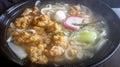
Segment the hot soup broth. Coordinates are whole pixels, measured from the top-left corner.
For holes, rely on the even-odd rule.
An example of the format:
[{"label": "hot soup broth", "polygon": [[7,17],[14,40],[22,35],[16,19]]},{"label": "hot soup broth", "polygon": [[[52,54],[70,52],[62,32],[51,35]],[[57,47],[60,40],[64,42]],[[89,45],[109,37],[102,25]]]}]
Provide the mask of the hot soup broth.
[{"label": "hot soup broth", "polygon": [[[20,16],[16,18],[14,22],[11,23],[8,29],[8,37],[7,41],[9,46],[13,46],[11,48],[20,58],[21,59],[28,58],[31,62],[39,64],[58,63],[57,64],[67,61],[65,62],[72,62],[78,60],[84,60],[90,58],[92,58],[94,55],[108,39],[107,38],[107,30],[106,25],[104,21],[96,18],[90,9],[85,6],[81,5],[77,5],[61,4],[55,3],[57,4],[50,4],[42,6],[43,7],[26,8]],[[13,49],[17,48],[16,49],[16,50]]]}]

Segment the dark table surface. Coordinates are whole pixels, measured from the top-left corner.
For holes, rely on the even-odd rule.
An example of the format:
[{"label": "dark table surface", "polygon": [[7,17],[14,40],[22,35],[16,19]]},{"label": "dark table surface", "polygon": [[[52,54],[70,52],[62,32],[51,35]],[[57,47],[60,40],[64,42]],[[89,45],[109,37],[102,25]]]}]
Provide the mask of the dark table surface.
[{"label": "dark table surface", "polygon": [[[120,56],[120,48],[119,48],[112,57],[105,62],[98,66],[99,67],[120,67],[120,58],[119,60]],[[3,12],[11,6],[22,1],[25,1],[23,0],[0,0],[0,12],[2,13]],[[20,66],[6,59],[0,54],[0,67],[6,67],[10,66],[11,67],[20,67]],[[108,4],[111,8],[120,8],[120,0],[101,0]],[[5,3],[5,1],[6,1],[6,2]]]}]

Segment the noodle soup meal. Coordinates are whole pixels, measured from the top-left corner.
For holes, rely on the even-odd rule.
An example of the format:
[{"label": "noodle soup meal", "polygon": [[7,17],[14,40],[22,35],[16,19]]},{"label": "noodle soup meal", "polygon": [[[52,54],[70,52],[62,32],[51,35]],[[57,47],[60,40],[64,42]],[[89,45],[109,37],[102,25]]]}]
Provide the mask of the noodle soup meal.
[{"label": "noodle soup meal", "polygon": [[108,40],[107,35],[107,28],[105,23],[104,20],[101,20],[95,17],[94,13],[87,7],[83,5],[74,5],[55,3],[57,4],[49,4],[38,7],[30,8],[26,8],[21,15],[14,20],[14,22],[11,22],[9,27],[8,30],[8,37],[7,42],[10,47],[13,51],[19,58],[23,60],[26,58],[33,63],[38,64],[47,64],[51,63],[58,64],[58,65],[62,63],[67,62],[81,61],[87,59],[92,58],[95,54],[102,46]]}]

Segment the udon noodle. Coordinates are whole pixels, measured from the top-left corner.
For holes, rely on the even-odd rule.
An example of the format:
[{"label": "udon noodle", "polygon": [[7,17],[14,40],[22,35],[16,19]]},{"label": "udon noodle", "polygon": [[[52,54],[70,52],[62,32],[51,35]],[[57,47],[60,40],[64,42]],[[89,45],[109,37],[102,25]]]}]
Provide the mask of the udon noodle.
[{"label": "udon noodle", "polygon": [[85,6],[81,5],[75,5],[63,4],[55,3],[57,4],[52,4],[44,5],[40,7],[28,8],[27,7],[19,17],[15,19],[15,21],[11,23],[9,28],[8,29],[8,39],[7,41],[12,50],[17,54],[17,56],[21,58],[21,59],[28,58],[31,62],[39,64],[43,64],[54,63],[58,64],[66,61],[67,62],[72,62],[78,60],[82,60],[90,58],[92,58],[94,55],[102,46],[107,40],[107,29],[106,29],[104,20],[97,19],[94,15],[90,9]]}]

